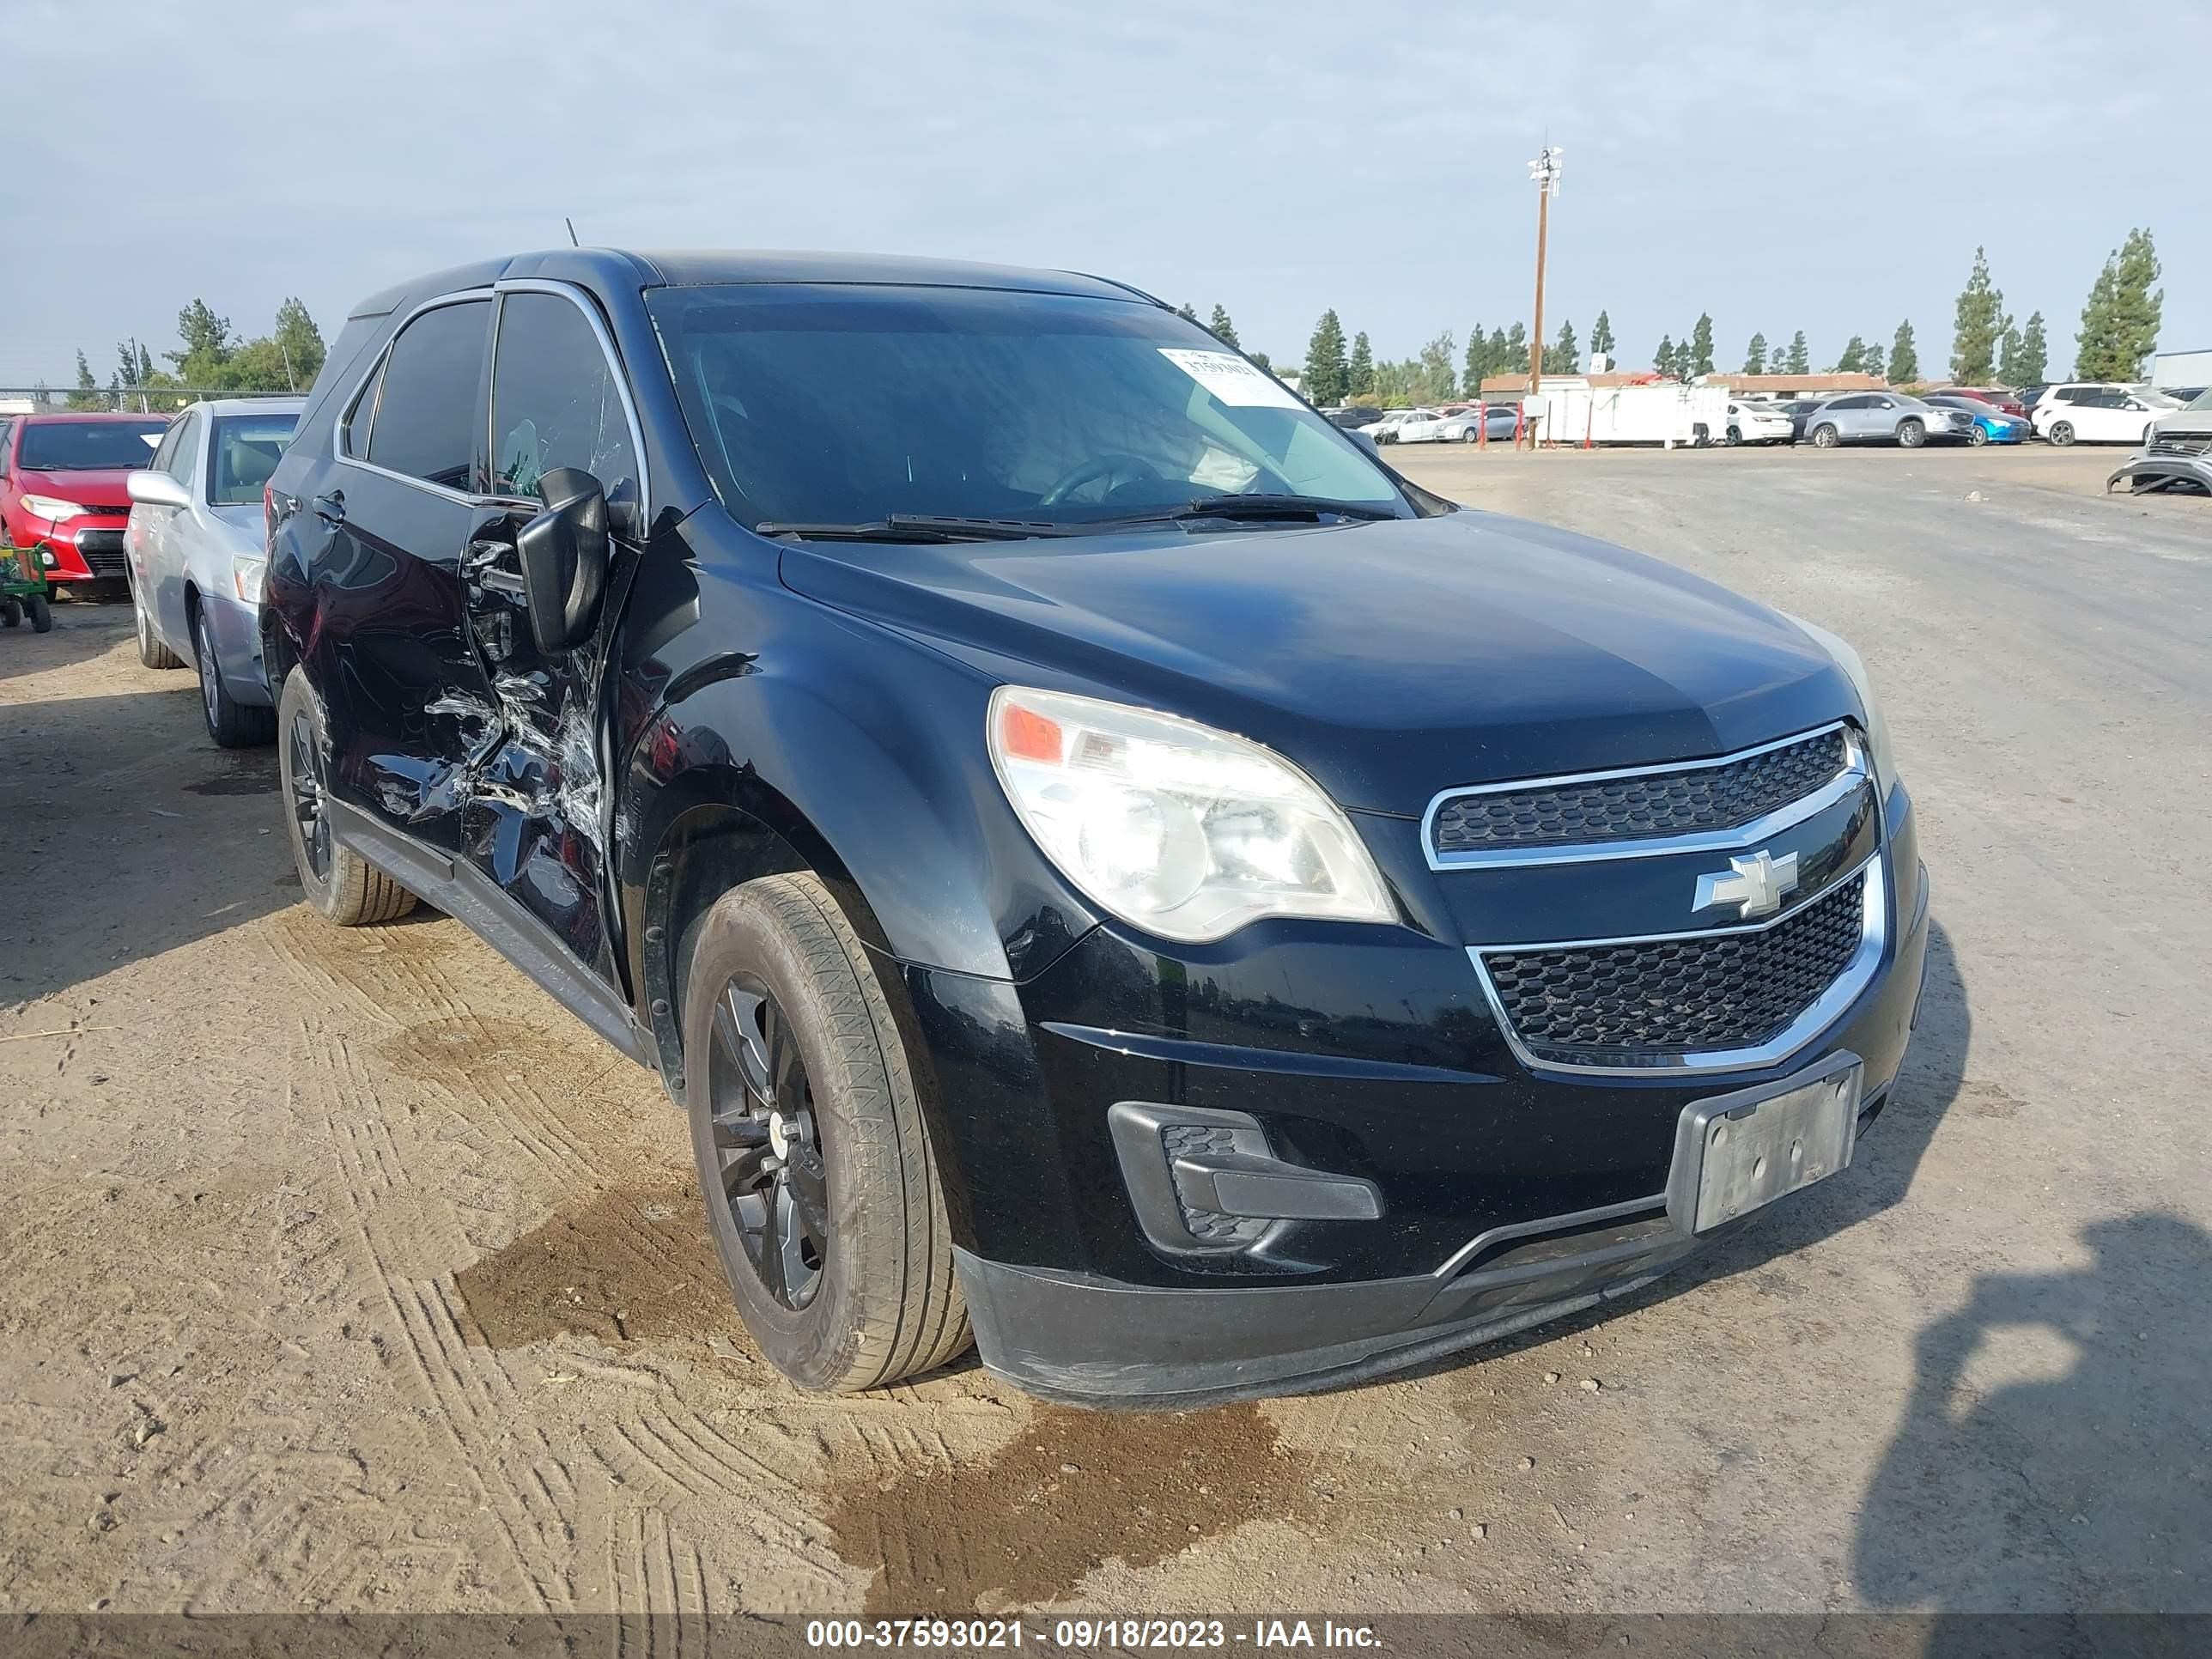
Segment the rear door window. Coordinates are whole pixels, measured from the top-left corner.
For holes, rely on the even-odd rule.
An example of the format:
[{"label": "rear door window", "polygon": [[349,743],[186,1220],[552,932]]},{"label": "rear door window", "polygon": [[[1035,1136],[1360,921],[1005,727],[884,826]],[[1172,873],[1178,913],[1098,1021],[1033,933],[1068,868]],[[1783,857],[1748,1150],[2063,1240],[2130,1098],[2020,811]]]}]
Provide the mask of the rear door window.
[{"label": "rear door window", "polygon": [[503,295],[493,376],[494,495],[531,499],[543,475],[560,468],[579,468],[597,478],[610,504],[639,501],[639,464],[616,369],[579,305],[559,295],[522,290]]},{"label": "rear door window", "polygon": [[368,457],[372,465],[459,492],[472,490],[479,449],[479,395],[491,310],[489,301],[467,301],[438,307],[411,321],[397,337],[384,368]]}]

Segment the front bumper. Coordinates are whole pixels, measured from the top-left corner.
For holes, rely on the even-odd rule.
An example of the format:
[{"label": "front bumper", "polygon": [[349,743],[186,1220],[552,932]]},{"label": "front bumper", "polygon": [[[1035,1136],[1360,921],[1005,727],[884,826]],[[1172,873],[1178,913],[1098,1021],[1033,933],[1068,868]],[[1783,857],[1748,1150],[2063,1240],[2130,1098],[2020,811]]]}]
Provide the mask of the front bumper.
[{"label": "front bumper", "polygon": [[[33,550],[31,556],[42,566],[49,582],[81,588],[91,585],[126,584],[125,524],[110,515],[86,515],[58,523],[33,520],[11,526],[11,538],[18,546]],[[40,555],[52,554],[50,565]]]},{"label": "front bumper", "polygon": [[[1090,1403],[1176,1407],[1346,1382],[1494,1338],[1640,1288],[1709,1240],[1676,1219],[1677,1125],[1691,1104],[1808,1073],[1846,1053],[1863,1062],[1861,1128],[1885,1105],[1917,1014],[1928,935],[1925,884],[1909,811],[1892,819],[1886,848],[1893,926],[1877,971],[1826,1031],[1768,1067],[1700,1076],[1647,1073],[1571,1076],[1521,1062],[1498,1027],[1463,947],[1444,941],[1256,927],[1244,937],[1168,956],[1101,927],[1022,986],[908,967],[905,981],[932,1076],[931,1105],[950,1150],[959,1268],[984,1364],[1031,1393]],[[1129,1103],[1164,1103],[1194,1126],[1239,1119],[1265,1128],[1254,1179],[1319,1174],[1341,1179],[1326,1204],[1224,1237],[1206,1230],[1231,1218],[1164,1214],[1116,1145],[1109,1121]],[[1357,1208],[1357,1188],[1379,1194],[1379,1213]],[[1225,1133],[1204,1151],[1238,1162]]]},{"label": "front bumper", "polygon": [[2124,482],[2138,493],[2170,489],[2201,490],[2212,494],[2212,453],[2194,456],[2157,454],[2144,451],[2132,455],[2108,476],[2106,486],[2107,492]]},{"label": "front bumper", "polygon": [[199,602],[214,638],[216,656],[225,687],[234,701],[246,705],[269,706],[273,701],[262,656],[262,642],[258,610],[228,595],[210,592],[202,595]]}]

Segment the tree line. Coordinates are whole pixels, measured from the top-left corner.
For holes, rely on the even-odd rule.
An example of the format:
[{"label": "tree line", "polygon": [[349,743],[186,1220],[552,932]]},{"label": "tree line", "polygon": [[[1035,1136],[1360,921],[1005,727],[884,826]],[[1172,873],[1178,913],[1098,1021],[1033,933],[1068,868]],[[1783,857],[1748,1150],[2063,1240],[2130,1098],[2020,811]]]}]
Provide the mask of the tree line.
[{"label": "tree line", "polygon": [[157,368],[149,349],[134,339],[117,343],[115,365],[103,390],[84,350],[77,350],[76,385],[66,401],[71,410],[119,408],[141,398],[186,392],[278,392],[307,390],[320,370],[325,356],[325,342],[303,302],[295,296],[278,307],[270,334],[247,338],[237,337],[228,318],[218,315],[203,299],[195,298],[180,310],[178,319],[179,348],[161,354],[170,368]]},{"label": "tree line", "polygon": [[[1397,362],[1376,358],[1366,331],[1347,334],[1335,308],[1323,312],[1309,340],[1300,385],[1309,401],[1323,407],[1346,403],[1407,406],[1477,398],[1486,377],[1527,374],[1532,353],[1525,325],[1470,330],[1462,354],[1449,329],[1435,336],[1413,356]],[[2161,274],[2149,229],[2136,228],[2108,257],[2083,307],[2073,372],[2077,380],[2129,382],[2139,378],[2156,346],[2164,293],[2154,286]],[[1991,278],[1984,250],[1979,247],[1955,308],[1948,378],[1956,384],[2026,386],[2051,379],[2051,345],[2046,321],[2039,309],[2017,325]],[[1893,328],[1850,336],[1832,366],[1833,372],[1869,374],[1902,386],[1923,379],[1914,327],[1908,319]],[[1650,364],[1662,376],[1686,380],[1717,372],[1715,328],[1710,313],[1702,313],[1680,339],[1663,334]],[[1786,340],[1754,331],[1746,347],[1739,373],[1802,374],[1814,372],[1807,332],[1798,328]],[[1571,319],[1543,349],[1544,374],[1576,374],[1587,359]],[[1616,343],[1607,312],[1601,310],[1588,342],[1587,353],[1617,362]],[[1207,327],[1227,345],[1239,345],[1226,308],[1215,305]],[[1266,353],[1252,352],[1253,360],[1272,368]],[[1182,313],[1196,323],[1198,313],[1187,304]]]},{"label": "tree line", "polygon": [[[325,343],[302,301],[295,297],[278,307],[270,334],[244,339],[203,300],[195,298],[178,313],[179,348],[161,354],[173,369],[157,368],[147,347],[131,339],[117,343],[115,366],[103,391],[83,349],[77,351],[76,383],[67,401],[72,410],[122,406],[127,394],[197,392],[278,392],[309,387],[325,361]],[[1462,352],[1449,329],[1435,336],[1410,358],[1378,360],[1364,330],[1348,338],[1333,307],[1322,313],[1309,341],[1301,381],[1305,397],[1321,407],[1351,402],[1396,407],[1478,398],[1486,377],[1526,373],[1532,355],[1525,325],[1470,329]],[[2149,229],[2140,227],[2109,254],[2083,306],[2074,368],[2075,379],[2125,382],[2139,377],[2157,342],[2162,315],[2161,272]],[[1955,303],[1949,375],[1954,383],[2025,385],[2048,380],[2050,349],[2045,317],[2039,309],[2016,325],[1991,277],[1984,249],[1978,246],[1969,276]],[[1923,378],[1912,325],[1905,319],[1891,331],[1886,352],[1879,331],[1850,337],[1832,366],[1835,372],[1880,374],[1893,385],[1914,384]],[[1715,329],[1710,313],[1700,314],[1680,341],[1663,334],[1650,364],[1661,375],[1686,380],[1716,371]],[[1802,374],[1813,372],[1807,334],[1799,328],[1784,346],[1755,331],[1747,344],[1741,373]],[[1543,349],[1542,372],[1566,375],[1581,368],[1585,352],[1571,319]],[[1179,313],[1233,349],[1243,349],[1231,314],[1218,302],[1205,323],[1187,302]],[[1588,340],[1588,353],[1615,360],[1616,343],[1607,312],[1601,310]],[[1267,353],[1246,354],[1265,368],[1273,367]]]}]

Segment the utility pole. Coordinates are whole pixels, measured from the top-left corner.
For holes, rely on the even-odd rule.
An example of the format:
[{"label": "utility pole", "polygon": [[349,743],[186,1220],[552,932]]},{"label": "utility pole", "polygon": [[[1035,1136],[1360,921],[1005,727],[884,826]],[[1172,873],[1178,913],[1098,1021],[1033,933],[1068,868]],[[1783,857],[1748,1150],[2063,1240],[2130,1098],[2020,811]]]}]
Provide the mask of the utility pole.
[{"label": "utility pole", "polygon": [[1529,392],[1533,397],[1540,389],[1546,343],[1544,329],[1544,295],[1549,202],[1558,189],[1562,164],[1563,148],[1547,144],[1528,166],[1539,191],[1539,219],[1536,252],[1534,325],[1531,343]]}]

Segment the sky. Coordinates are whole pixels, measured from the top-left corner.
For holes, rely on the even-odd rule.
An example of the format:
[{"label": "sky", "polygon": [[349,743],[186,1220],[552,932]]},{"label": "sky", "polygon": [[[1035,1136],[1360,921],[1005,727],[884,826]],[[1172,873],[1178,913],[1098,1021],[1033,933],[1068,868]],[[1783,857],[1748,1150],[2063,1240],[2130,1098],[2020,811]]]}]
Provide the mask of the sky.
[{"label": "sky", "polygon": [[0,14],[0,61],[49,66],[18,81],[0,198],[12,245],[0,294],[0,386],[70,383],[80,345],[105,383],[121,337],[173,347],[177,309],[196,295],[254,335],[296,294],[331,337],[352,301],[395,281],[472,258],[561,244],[568,214],[587,245],[855,249],[1085,270],[1232,317],[1244,344],[1295,367],[1324,307],[1388,357],[1529,316],[1536,204],[1525,164],[1547,141],[1565,152],[1550,242],[1547,334],[1607,309],[1626,367],[1711,312],[1723,368],[1739,362],[1748,336],[1807,331],[1816,364],[1910,318],[1929,371],[1948,356],[1953,305],[1979,244],[2016,319],[2040,308],[2063,370],[2089,284],[2131,226],[2150,227],[2164,267],[2166,349],[2212,347],[2212,181],[2200,137],[2212,9],[2201,0],[1966,5],[1443,0],[1114,0],[1108,5],[854,0],[769,5],[672,0],[490,7],[467,0],[320,0],[312,7],[191,0],[9,0]]}]

